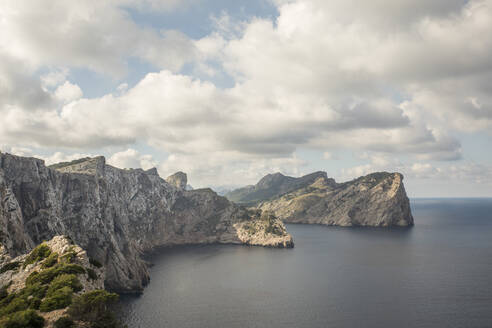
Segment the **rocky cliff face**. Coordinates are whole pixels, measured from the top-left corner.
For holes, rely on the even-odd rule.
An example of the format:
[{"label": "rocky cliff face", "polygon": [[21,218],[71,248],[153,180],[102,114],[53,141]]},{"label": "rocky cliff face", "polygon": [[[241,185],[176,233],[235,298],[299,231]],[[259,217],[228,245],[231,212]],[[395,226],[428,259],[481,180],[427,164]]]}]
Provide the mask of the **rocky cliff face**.
[{"label": "rocky cliff face", "polygon": [[318,174],[314,181],[302,178],[303,183],[299,183],[297,188],[281,195],[275,196],[257,204],[258,209],[270,211],[285,222],[292,223],[306,223],[345,226],[374,226],[378,227],[395,226],[406,226],[413,225],[413,219],[408,198],[403,183],[403,176],[398,173],[390,173],[383,172],[371,174],[345,183],[338,184],[332,179],[328,179],[326,175]]},{"label": "rocky cliff face", "polygon": [[181,190],[183,190],[187,189],[187,176],[185,173],[181,172],[178,172],[166,178],[166,182],[167,182],[172,185]]},{"label": "rocky cliff face", "polygon": [[[149,279],[147,264],[140,258],[142,254],[158,246],[197,243],[248,243],[240,232],[241,223],[259,220],[257,211],[245,209],[230,202],[209,189],[186,191],[171,185],[159,177],[155,168],[147,171],[139,169],[123,170],[107,165],[103,157],[85,159],[57,165],[52,168],[45,167],[43,160],[26,158],[0,153],[0,243],[10,256],[16,256],[32,249],[35,245],[56,235],[68,235],[93,258],[104,264],[106,268],[106,288],[121,292],[140,291]],[[259,244],[265,246],[281,246],[292,247],[292,237],[284,231],[280,234],[267,233]]]}]

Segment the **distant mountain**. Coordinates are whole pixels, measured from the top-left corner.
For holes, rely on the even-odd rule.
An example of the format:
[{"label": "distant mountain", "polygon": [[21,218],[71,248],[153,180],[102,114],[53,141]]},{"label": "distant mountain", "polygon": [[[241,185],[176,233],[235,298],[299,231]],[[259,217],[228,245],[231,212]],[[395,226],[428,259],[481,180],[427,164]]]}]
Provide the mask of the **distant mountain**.
[{"label": "distant mountain", "polygon": [[230,200],[245,205],[254,206],[262,210],[271,211],[279,218],[288,223],[305,223],[347,226],[406,226],[413,225],[413,217],[411,213],[409,201],[404,188],[402,175],[398,173],[377,172],[345,183],[337,183],[323,172],[316,172],[299,178],[288,177],[279,173],[266,175],[255,186],[249,186],[232,191],[225,196]]},{"label": "distant mountain", "polygon": [[321,178],[327,181],[327,183],[335,183],[334,179],[328,179],[326,172],[319,171],[297,178],[286,176],[280,173],[269,174],[264,177],[255,185],[248,186],[234,190],[225,194],[225,197],[232,201],[242,205],[255,206],[261,202],[272,199],[295,190],[306,187],[312,184],[317,180]]}]

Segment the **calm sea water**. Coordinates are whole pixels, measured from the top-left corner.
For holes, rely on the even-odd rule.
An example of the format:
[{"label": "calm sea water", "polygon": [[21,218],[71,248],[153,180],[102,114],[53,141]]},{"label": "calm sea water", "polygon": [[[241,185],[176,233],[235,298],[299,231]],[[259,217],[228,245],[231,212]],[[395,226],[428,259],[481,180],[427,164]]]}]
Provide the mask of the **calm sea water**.
[{"label": "calm sea water", "polygon": [[155,264],[151,271],[151,283],[141,297],[123,297],[120,312],[128,327],[156,328],[161,327],[351,327],[492,327],[492,199],[412,199],[412,207],[416,225],[409,229],[379,229],[347,228],[301,225],[287,225],[296,242],[294,250],[217,245],[198,247],[183,247],[165,250],[152,259]]}]

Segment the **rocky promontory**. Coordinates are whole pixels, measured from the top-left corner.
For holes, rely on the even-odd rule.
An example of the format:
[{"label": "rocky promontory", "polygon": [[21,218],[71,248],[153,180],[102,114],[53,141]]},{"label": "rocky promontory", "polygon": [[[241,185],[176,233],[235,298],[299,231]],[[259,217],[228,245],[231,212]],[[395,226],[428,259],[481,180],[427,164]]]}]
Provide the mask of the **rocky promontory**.
[{"label": "rocky promontory", "polygon": [[225,195],[230,199],[242,204],[253,206],[264,211],[270,211],[286,223],[298,223],[319,224],[343,226],[373,226],[377,227],[400,226],[413,226],[413,219],[408,198],[403,183],[403,175],[396,173],[378,172],[343,183],[337,183],[332,179],[328,178],[325,172],[317,172],[300,178],[287,177],[279,173],[265,176],[257,185],[239,189]]},{"label": "rocky promontory", "polygon": [[[260,211],[248,209],[233,203],[209,189],[185,190],[186,178],[180,173],[171,185],[159,176],[156,169],[119,169],[106,164],[104,157],[87,158],[47,167],[42,160],[0,153],[0,241],[5,253],[12,257],[28,252],[44,240],[49,240],[57,235],[67,235],[90,256],[105,266],[105,287],[113,291],[124,292],[141,291],[149,279],[148,266],[141,256],[157,247],[184,244],[223,243],[244,244],[279,247],[293,247],[292,237],[286,232],[282,222],[270,215],[266,226]],[[242,228],[248,225],[248,235]],[[281,227],[272,230],[268,226]]]},{"label": "rocky promontory", "polygon": [[105,270],[101,263],[89,258],[84,250],[66,236],[56,236],[49,241],[41,243],[30,252],[13,258],[2,252],[0,264],[0,327],[94,327],[94,322],[99,323],[98,327],[119,327],[118,323],[110,311],[98,314],[97,302],[105,307],[107,302],[116,301],[118,295],[109,293],[104,290]]}]

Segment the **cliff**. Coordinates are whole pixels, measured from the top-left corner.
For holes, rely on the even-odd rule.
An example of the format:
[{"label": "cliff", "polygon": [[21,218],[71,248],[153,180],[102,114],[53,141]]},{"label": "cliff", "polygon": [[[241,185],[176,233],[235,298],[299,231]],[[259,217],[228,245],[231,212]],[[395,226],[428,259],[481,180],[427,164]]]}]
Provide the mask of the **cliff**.
[{"label": "cliff", "polygon": [[[160,178],[155,169],[146,171],[139,169],[119,169],[106,164],[104,157],[88,158],[68,163],[61,163],[51,168],[45,166],[42,160],[0,153],[0,242],[9,256],[17,256],[30,250],[36,245],[57,235],[66,235],[87,251],[88,255],[106,266],[105,288],[120,292],[132,292],[141,290],[149,280],[148,267],[141,257],[143,253],[150,251],[156,247],[183,244],[222,243],[245,244],[256,244],[264,246],[293,247],[292,238],[284,229],[280,234],[266,233],[259,244],[246,239],[241,232],[242,223],[259,221],[261,217],[256,210],[249,210],[234,204],[209,189],[187,191],[170,184]],[[252,231],[252,236],[257,235],[261,231]]]},{"label": "cliff", "polygon": [[[282,194],[278,193],[279,188],[271,185],[266,188],[276,192],[262,191],[264,195],[274,195],[255,204],[259,209],[272,212],[279,218],[288,223],[302,223],[344,226],[373,226],[377,227],[398,226],[408,226],[413,225],[413,219],[408,198],[403,183],[403,176],[398,173],[391,173],[381,172],[372,174],[344,183],[338,183],[322,174],[317,174],[315,180],[308,179],[311,175],[297,179],[296,187]],[[263,184],[258,183],[255,187],[255,198],[259,190],[265,189]],[[247,194],[243,194],[241,200],[248,202],[251,198]],[[289,178],[293,186],[292,180],[297,178]]]}]

